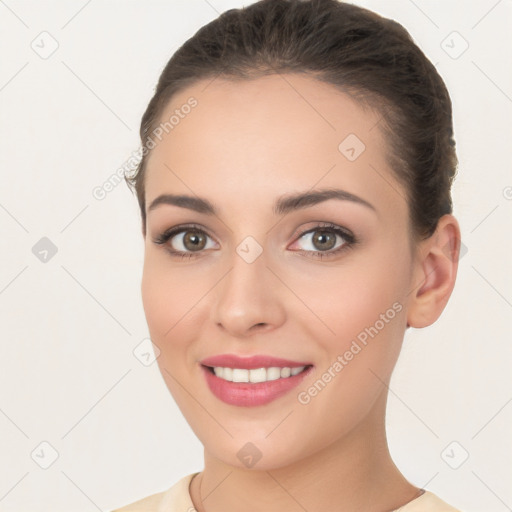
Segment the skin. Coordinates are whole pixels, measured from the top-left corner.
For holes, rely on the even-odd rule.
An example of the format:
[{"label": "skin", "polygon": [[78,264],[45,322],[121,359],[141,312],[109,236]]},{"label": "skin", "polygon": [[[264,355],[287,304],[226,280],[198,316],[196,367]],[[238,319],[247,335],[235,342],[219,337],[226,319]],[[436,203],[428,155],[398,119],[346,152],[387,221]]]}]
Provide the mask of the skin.
[{"label": "skin", "polygon": [[[447,303],[456,279],[460,233],[455,217],[443,215],[433,236],[418,243],[412,239],[405,191],[387,164],[387,145],[379,127],[380,113],[364,108],[338,89],[305,75],[285,74],[238,82],[220,78],[198,82],[173,97],[160,119],[165,120],[192,95],[199,105],[151,150],[146,177],[146,205],[162,193],[195,195],[206,198],[220,211],[216,217],[171,205],[162,205],[147,213],[142,298],[151,338],[161,352],[157,360],[167,387],[204,448],[204,469],[191,482],[190,493],[198,512],[262,511],[350,511],[383,512],[393,510],[416,498],[422,491],[407,481],[395,466],[388,451],[384,420],[389,381],[408,326],[424,327],[436,321]],[[209,391],[199,364],[203,358],[225,352],[241,355],[266,354],[314,364],[313,372],[295,389],[267,405],[241,408],[221,402]],[[312,386],[367,326],[371,326],[397,301],[402,309],[307,405],[299,402],[296,395]],[[273,215],[272,204],[281,195],[329,187],[340,188],[369,201],[375,210],[351,201],[334,199],[283,215]],[[322,245],[314,245],[311,236],[299,234],[317,226],[325,221],[350,230],[359,242],[332,257],[316,258],[311,251],[322,251]],[[167,249],[193,252],[193,245],[183,246],[183,232],[160,246],[152,240],[167,229],[187,223],[199,224],[207,234],[207,246],[190,259],[172,258]],[[350,132],[357,135],[367,149],[352,163],[337,148]],[[246,236],[252,236],[264,251],[253,263],[247,263],[235,250]],[[263,455],[253,467],[247,468],[236,455],[247,442],[253,443]],[[336,235],[336,247],[345,241]]]}]

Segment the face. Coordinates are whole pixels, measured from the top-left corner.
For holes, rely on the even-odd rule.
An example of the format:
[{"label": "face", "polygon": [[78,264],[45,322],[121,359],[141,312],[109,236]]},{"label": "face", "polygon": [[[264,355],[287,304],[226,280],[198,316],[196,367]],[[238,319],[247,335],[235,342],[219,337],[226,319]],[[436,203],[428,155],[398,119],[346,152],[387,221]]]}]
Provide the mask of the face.
[{"label": "face", "polygon": [[[157,361],[168,388],[208,454],[231,466],[244,467],[244,451],[258,450],[262,455],[257,468],[270,469],[293,463],[345,439],[350,431],[366,428],[367,436],[377,424],[375,410],[383,415],[387,383],[399,353],[407,321],[408,297],[414,286],[408,208],[403,187],[394,178],[387,162],[387,146],[379,127],[379,113],[366,109],[333,87],[305,76],[290,74],[239,82],[218,79],[199,82],[174,97],[160,119],[166,122],[177,109],[186,113],[151,151],[146,174],[147,219],[142,290],[143,303],[151,338],[160,351]],[[261,355],[290,360],[290,367],[309,365],[297,376],[283,377],[264,383],[228,382],[203,368],[204,359],[225,354],[243,357]],[[215,213],[164,201],[151,209],[153,201],[163,195],[186,196],[207,201]],[[338,189],[338,196],[319,195],[293,202],[292,196]],[[218,366],[242,369],[231,374],[237,380],[251,374],[240,362]],[[198,101],[194,109],[182,108],[192,96]],[[254,368],[287,365],[259,361]],[[269,378],[276,370],[252,374]]]}]

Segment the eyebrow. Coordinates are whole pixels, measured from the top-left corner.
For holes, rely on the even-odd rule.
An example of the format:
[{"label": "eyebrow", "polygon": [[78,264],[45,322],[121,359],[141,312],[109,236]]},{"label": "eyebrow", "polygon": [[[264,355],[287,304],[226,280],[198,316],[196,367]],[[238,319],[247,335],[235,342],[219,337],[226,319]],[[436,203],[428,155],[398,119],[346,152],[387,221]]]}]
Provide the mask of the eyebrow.
[{"label": "eyebrow", "polygon": [[[326,189],[309,191],[283,196],[277,199],[273,207],[273,213],[276,215],[282,215],[294,211],[310,207],[328,200],[334,199],[353,202],[364,206],[376,212],[376,208],[372,204],[356,195],[340,189],[331,189]],[[217,216],[218,212],[214,205],[208,200],[203,198],[184,195],[162,194],[153,200],[149,206],[148,212],[156,208],[161,205],[172,205],[192,210],[204,214]]]}]

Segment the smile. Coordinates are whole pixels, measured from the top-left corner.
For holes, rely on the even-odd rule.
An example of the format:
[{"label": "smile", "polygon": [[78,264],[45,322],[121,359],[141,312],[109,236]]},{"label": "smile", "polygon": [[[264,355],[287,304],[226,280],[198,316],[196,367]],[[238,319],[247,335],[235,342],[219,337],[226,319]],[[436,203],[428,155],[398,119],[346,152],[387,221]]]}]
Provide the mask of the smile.
[{"label": "smile", "polygon": [[277,399],[287,394],[302,382],[312,370],[313,365],[309,365],[294,367],[266,367],[247,369],[216,366],[211,367],[200,364],[207,386],[213,395],[224,403],[241,407],[251,407],[264,405]]}]

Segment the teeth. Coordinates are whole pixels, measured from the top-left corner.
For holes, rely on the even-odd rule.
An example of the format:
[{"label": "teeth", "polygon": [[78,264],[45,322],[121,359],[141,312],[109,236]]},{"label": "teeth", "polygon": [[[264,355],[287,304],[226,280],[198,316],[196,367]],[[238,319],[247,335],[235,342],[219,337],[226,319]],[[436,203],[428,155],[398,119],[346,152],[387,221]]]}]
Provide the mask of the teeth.
[{"label": "teeth", "polygon": [[247,382],[256,383],[269,381],[294,376],[300,373],[307,367],[304,366],[291,368],[289,367],[275,367],[252,369],[241,369],[222,367],[214,367],[214,372],[216,376],[225,380],[235,382]]},{"label": "teeth", "polygon": [[232,381],[235,382],[248,382],[249,372],[247,369],[233,369],[232,372]]},{"label": "teeth", "polygon": [[223,374],[227,380],[228,378],[231,382],[233,379],[233,369],[231,368],[224,368],[224,372]]},{"label": "teeth", "polygon": [[[244,370],[248,375],[248,381],[254,383],[263,382],[267,380],[267,372],[265,368],[258,368],[260,369]],[[226,380],[226,373],[224,368],[224,372],[223,376]],[[247,380],[242,381],[247,383]]]}]

